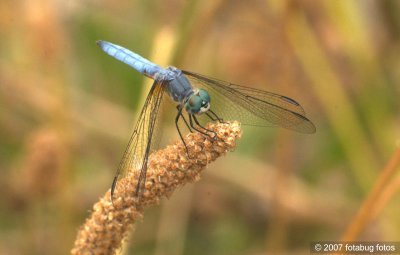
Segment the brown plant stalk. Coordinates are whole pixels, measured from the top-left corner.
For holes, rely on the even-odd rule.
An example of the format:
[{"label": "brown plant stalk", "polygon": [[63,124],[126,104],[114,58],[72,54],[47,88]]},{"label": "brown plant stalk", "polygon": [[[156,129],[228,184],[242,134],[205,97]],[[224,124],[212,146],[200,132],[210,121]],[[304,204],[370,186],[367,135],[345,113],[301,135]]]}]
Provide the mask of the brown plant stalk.
[{"label": "brown plant stalk", "polygon": [[381,173],[379,177],[376,181],[371,191],[366,198],[351,222],[342,236],[341,240],[350,242],[355,240],[366,226],[376,214],[376,206],[381,204],[382,200],[386,198],[382,196],[390,185],[390,181],[398,168],[400,164],[400,147],[398,147],[395,152],[380,173]]},{"label": "brown plant stalk", "polygon": [[93,207],[93,211],[79,231],[71,254],[113,254],[120,249],[124,240],[135,222],[142,218],[144,209],[148,206],[158,204],[162,197],[169,197],[175,189],[187,183],[199,180],[200,173],[210,163],[227,152],[235,149],[237,139],[242,135],[239,122],[229,123],[208,123],[207,128],[216,132],[218,139],[214,139],[196,132],[188,134],[185,138],[191,158],[187,157],[185,147],[181,141],[150,154],[145,186],[140,199],[135,196],[135,191],[139,172],[131,170],[126,177],[120,180],[115,191],[113,205],[110,198],[110,189]]}]

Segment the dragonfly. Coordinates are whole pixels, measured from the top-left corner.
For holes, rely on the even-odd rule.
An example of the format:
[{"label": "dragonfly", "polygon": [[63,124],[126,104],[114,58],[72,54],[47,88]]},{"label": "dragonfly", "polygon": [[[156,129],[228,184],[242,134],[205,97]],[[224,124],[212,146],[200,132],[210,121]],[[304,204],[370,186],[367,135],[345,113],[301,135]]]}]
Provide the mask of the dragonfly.
[{"label": "dragonfly", "polygon": [[[307,118],[304,110],[298,102],[286,96],[273,93],[220,80],[196,73],[179,69],[172,66],[164,68],[121,46],[105,41],[100,40],[96,43],[105,53],[126,64],[147,77],[155,80],[148,94],[127,146],[114,177],[111,188],[111,199],[113,199],[117,182],[127,174],[128,170],[134,168],[140,171],[136,188],[136,196],[138,196],[146,180],[146,174],[149,155],[154,146],[153,137],[156,131],[156,124],[165,92],[176,105],[175,125],[180,138],[184,145],[188,156],[189,152],[178,123],[181,119],[191,132],[195,131],[210,136],[213,131],[209,130],[203,126],[199,120],[199,116],[205,116],[212,121],[222,122],[227,119],[241,121],[242,124],[247,125],[266,127],[277,126],[298,132],[308,134],[315,133],[316,129],[313,123]],[[224,112],[224,118],[219,117]]]}]

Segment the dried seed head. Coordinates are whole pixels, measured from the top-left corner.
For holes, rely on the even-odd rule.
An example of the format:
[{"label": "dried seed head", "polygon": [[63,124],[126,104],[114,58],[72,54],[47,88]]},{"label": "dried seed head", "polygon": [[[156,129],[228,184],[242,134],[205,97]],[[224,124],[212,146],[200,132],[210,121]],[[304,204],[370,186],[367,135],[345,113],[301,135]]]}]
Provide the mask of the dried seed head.
[{"label": "dried seed head", "polygon": [[114,254],[116,250],[120,249],[123,241],[132,227],[134,222],[142,218],[144,208],[150,205],[158,204],[162,197],[169,197],[175,189],[189,182],[198,181],[200,172],[211,162],[228,152],[234,150],[236,139],[240,138],[241,134],[240,124],[237,122],[229,122],[225,123],[208,123],[207,128],[217,133],[218,139],[214,139],[199,133],[192,133],[186,136],[185,140],[188,146],[190,158],[188,158],[185,148],[181,141],[177,142],[151,154],[149,158],[146,180],[142,196],[139,200],[135,195],[136,186],[139,175],[138,171],[130,171],[126,177],[120,180],[115,191],[115,197],[112,204],[110,198],[110,190],[106,192],[105,196],[93,206],[93,212],[79,231],[73,248],[71,254]]}]

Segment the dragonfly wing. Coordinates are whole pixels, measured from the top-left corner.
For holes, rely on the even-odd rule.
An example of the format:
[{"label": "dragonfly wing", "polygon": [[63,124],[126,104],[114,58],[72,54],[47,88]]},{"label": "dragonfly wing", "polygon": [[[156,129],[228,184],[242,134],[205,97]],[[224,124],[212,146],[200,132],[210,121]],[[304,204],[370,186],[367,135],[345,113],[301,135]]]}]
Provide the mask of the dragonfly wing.
[{"label": "dragonfly wing", "polygon": [[112,184],[111,191],[111,197],[113,198],[114,193],[118,180],[126,176],[129,171],[140,171],[140,173],[136,190],[136,194],[138,197],[145,182],[149,154],[153,148],[153,134],[154,136],[157,121],[157,117],[164,92],[163,84],[155,81],[152,86],[150,91],[147,97],[126,149],[121,160]]},{"label": "dragonfly wing", "polygon": [[285,96],[252,88],[242,86],[219,80],[187,71],[183,71],[189,80],[196,86],[205,88],[209,92],[211,99],[211,109],[217,111],[217,114],[222,114],[223,119],[239,119],[244,124],[258,126],[279,126],[302,133],[315,133],[315,125],[305,116],[305,112],[301,105],[294,100]]}]

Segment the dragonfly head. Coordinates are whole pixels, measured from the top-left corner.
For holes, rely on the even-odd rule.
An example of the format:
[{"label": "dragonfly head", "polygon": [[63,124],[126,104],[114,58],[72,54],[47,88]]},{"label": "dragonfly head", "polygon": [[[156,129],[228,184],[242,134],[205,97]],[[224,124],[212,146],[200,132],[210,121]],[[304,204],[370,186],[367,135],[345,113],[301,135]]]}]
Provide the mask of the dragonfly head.
[{"label": "dragonfly head", "polygon": [[203,89],[196,89],[193,94],[191,94],[185,104],[185,108],[188,113],[191,114],[201,114],[208,111],[210,108],[210,102],[211,100],[209,95],[207,91]]}]

